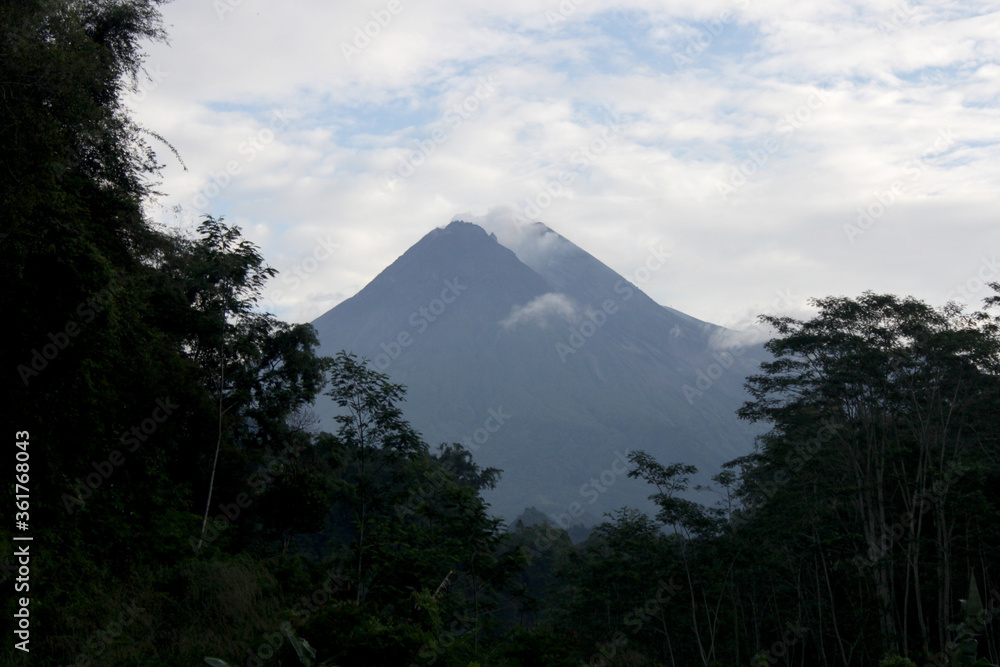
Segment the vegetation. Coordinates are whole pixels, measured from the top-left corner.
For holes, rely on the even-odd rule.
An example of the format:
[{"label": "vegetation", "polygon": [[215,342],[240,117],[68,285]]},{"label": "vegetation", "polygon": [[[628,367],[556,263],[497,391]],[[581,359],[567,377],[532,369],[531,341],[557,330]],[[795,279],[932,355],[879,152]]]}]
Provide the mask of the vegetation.
[{"label": "vegetation", "polygon": [[[622,508],[575,545],[566,532],[529,513],[509,529],[490,514],[480,493],[497,485],[501,471],[479,468],[461,445],[428,446],[403,418],[404,389],[354,356],[318,357],[315,331],[260,312],[256,301],[274,272],[236,227],[209,216],[191,238],[168,233],[147,221],[142,206],[155,193],[156,157],[119,99],[142,75],[140,41],[163,38],[155,2],[151,0],[0,2],[1,173],[3,306],[10,323],[4,348],[6,424],[30,433],[31,653],[0,647],[2,664],[123,665],[684,665],[984,665],[1000,661],[1000,634],[994,617],[1000,601],[1000,320],[991,313],[1000,296],[970,315],[888,295],[819,299],[814,319],[764,318],[777,332],[767,346],[774,358],[747,382],[752,397],[739,416],[770,426],[753,452],[716,472],[711,489],[688,489],[694,467],[634,452],[630,477],[649,485],[657,516]],[[325,391],[342,408],[335,433],[319,433],[308,406]],[[11,523],[0,526],[0,564],[7,587],[16,576]],[[5,595],[3,613],[11,627],[17,600]],[[719,497],[712,507],[696,503],[696,490]]]}]

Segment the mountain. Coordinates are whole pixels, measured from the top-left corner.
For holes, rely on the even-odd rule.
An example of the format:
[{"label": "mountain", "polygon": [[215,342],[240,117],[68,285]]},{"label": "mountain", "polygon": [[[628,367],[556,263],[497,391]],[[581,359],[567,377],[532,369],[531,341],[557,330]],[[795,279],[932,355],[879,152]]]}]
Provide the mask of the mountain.
[{"label": "mountain", "polygon": [[[477,224],[457,221],[429,233],[356,294],[314,321],[324,355],[345,349],[371,360],[372,365],[409,389],[402,412],[428,443],[463,442],[479,464],[504,470],[498,489],[486,495],[497,512],[511,519],[529,505],[565,520],[596,522],[609,510],[625,505],[647,508],[651,487],[625,476],[625,457],[630,450],[645,449],[663,463],[690,462],[703,471],[702,481],[719,470],[720,463],[750,452],[754,431],[733,414],[746,398],[742,383],[764,357],[762,347],[713,350],[713,343],[725,330],[658,304],[609,267],[541,223],[503,230],[504,244]],[[644,266],[635,270],[636,279],[668,259],[653,248]],[[315,407],[326,428],[332,429],[333,403],[326,398]]]}]

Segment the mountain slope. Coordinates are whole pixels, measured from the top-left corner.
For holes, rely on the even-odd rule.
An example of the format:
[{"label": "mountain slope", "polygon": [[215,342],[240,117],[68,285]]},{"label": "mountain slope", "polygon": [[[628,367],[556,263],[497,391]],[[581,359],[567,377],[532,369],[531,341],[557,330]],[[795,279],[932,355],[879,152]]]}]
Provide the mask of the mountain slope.
[{"label": "mountain slope", "polygon": [[[504,469],[501,484],[488,496],[497,511],[510,518],[530,504],[555,515],[573,511],[592,520],[622,504],[645,507],[650,488],[624,477],[622,458],[629,449],[645,449],[665,462],[686,461],[714,475],[720,463],[749,451],[753,433],[732,414],[745,398],[740,385],[759,360],[759,351],[736,356],[710,350],[710,341],[721,329],[659,305],[607,266],[543,225],[534,224],[513,252],[476,224],[455,222],[429,233],[362,290],[315,321],[324,355],[346,349],[371,359],[375,367],[409,388],[404,414],[430,443],[464,441],[480,464]],[[329,420],[334,406],[328,401],[317,406],[317,414]]]}]

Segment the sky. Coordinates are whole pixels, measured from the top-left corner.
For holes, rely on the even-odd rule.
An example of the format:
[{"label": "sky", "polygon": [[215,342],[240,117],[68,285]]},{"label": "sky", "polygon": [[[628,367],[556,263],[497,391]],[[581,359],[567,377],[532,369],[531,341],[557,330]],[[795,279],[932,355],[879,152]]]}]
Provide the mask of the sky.
[{"label": "sky", "polygon": [[[262,0],[177,0],[161,8],[170,43],[147,45],[146,75],[126,100],[138,122],[176,147],[183,164],[158,139],[149,139],[164,166],[149,215],[165,227],[190,232],[207,213],[239,226],[278,274],[262,302],[286,322],[308,322],[352,296],[425,234],[452,221],[541,221],[634,282],[658,302],[703,320],[740,329],[762,314],[808,317],[810,297],[861,295],[864,290],[914,296],[938,307],[951,299],[978,308],[1000,276],[1000,0],[906,2],[902,0],[700,0],[608,2],[600,0],[376,0],[350,3]],[[643,272],[651,253],[670,256],[659,270]]]}]

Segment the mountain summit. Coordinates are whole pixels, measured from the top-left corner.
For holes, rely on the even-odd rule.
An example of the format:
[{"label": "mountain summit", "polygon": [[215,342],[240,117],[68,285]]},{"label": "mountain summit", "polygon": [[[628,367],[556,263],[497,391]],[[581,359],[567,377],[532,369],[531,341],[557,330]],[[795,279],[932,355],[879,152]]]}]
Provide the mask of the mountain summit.
[{"label": "mountain summit", "polygon": [[[623,505],[647,507],[648,486],[624,476],[628,451],[644,449],[661,461],[693,463],[707,475],[718,471],[719,464],[750,451],[753,431],[734,415],[746,397],[742,385],[747,373],[755,371],[762,355],[760,348],[715,351],[712,342],[725,330],[657,304],[632,283],[540,222],[496,236],[475,224],[457,221],[427,234],[358,293],[314,321],[324,355],[345,349],[369,359],[374,367],[409,388],[402,412],[428,443],[463,442],[479,464],[504,470],[499,486],[486,496],[497,511],[511,519],[529,505],[566,520],[594,522],[605,512]],[[652,248],[644,266],[636,271],[654,270],[668,259],[662,251]],[[335,407],[328,400],[316,406],[318,415],[329,421]]]}]

